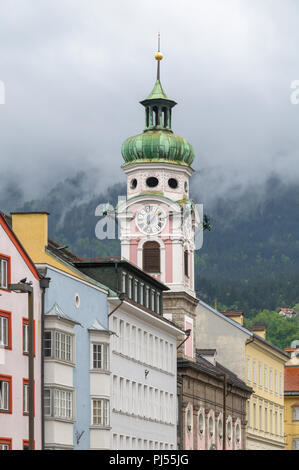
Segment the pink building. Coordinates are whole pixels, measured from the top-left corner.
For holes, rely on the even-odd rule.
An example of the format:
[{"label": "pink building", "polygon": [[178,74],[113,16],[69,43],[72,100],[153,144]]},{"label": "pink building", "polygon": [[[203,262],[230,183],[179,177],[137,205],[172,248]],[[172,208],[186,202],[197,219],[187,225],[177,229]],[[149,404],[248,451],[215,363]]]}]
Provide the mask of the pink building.
[{"label": "pink building", "polygon": [[0,212],[0,358],[0,450],[18,450],[27,449],[29,444],[29,423],[28,350],[28,294],[14,293],[9,288],[9,284],[16,284],[25,279],[32,282],[34,301],[34,441],[35,449],[41,449],[41,340],[41,298],[40,277],[33,263],[12,231],[6,218]]}]

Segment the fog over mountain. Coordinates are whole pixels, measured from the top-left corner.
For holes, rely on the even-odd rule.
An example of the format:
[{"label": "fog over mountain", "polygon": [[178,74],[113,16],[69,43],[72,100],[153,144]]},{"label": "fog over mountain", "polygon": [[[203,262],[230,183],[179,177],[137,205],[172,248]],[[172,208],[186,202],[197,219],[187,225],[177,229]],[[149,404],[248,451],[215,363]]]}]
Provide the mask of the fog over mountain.
[{"label": "fog over mountain", "polygon": [[[125,181],[121,169],[121,144],[128,136],[142,132],[144,121],[143,108],[138,102],[150,92],[154,83],[156,66],[153,56],[156,49],[156,34],[161,30],[161,47],[164,57],[161,66],[161,81],[168,96],[178,102],[173,115],[173,129],[192,143],[195,149],[193,197],[210,208],[220,198],[253,203],[262,200],[267,192],[266,183],[277,176],[283,185],[297,184],[299,177],[298,153],[299,145],[299,107],[290,103],[291,83],[299,77],[299,70],[297,46],[299,37],[298,23],[299,5],[295,0],[191,0],[186,3],[153,0],[149,3],[138,0],[123,1],[71,0],[2,0],[0,7],[0,79],[5,85],[5,104],[0,106],[0,207],[8,209],[23,205],[25,201],[43,199],[55,186],[73,178],[82,171],[85,175],[78,192],[86,199],[102,193],[112,184]],[[76,189],[69,203],[76,204]]]}]

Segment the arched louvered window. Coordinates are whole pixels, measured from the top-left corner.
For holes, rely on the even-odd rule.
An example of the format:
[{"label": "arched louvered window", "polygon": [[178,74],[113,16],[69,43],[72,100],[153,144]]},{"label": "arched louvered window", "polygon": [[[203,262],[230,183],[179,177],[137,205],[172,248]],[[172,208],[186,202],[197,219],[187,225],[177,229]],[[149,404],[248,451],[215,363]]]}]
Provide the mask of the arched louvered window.
[{"label": "arched louvered window", "polygon": [[147,272],[154,273],[160,273],[160,246],[158,242],[152,241],[147,241],[143,246],[143,270]]}]

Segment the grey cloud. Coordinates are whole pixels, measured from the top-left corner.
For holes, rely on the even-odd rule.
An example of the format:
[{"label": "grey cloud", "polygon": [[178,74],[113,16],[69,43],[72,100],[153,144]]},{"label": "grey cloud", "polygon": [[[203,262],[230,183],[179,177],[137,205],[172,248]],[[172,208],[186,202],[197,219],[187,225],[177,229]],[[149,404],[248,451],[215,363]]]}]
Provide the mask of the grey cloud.
[{"label": "grey cloud", "polygon": [[6,85],[6,104],[0,106],[1,201],[10,174],[18,183],[27,200],[42,196],[58,182],[81,171],[96,168],[100,176],[97,181],[87,181],[91,193],[122,179],[120,147],[125,137],[143,131],[143,108],[137,103],[148,94],[154,84],[156,63],[152,58],[156,48],[156,33],[161,29],[164,58],[162,62],[162,83],[168,95],[178,102],[173,119],[174,131],[190,140],[196,152],[194,166],[198,173],[194,178],[199,182],[199,192],[193,196],[212,200],[220,195],[237,194],[249,188],[262,192],[263,185],[272,175],[277,175],[285,182],[295,183],[299,178],[298,152],[299,144],[299,107],[290,104],[290,83],[299,77],[297,46],[299,37],[298,24],[299,4],[290,0],[190,0],[186,2],[125,0],[42,0],[2,0],[0,7],[0,78]]}]

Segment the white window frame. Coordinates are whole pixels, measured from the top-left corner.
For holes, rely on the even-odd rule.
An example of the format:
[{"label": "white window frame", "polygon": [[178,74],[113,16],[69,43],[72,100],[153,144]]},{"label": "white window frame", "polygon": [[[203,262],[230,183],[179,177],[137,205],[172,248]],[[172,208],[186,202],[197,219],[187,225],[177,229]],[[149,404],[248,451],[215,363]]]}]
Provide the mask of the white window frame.
[{"label": "white window frame", "polygon": [[0,411],[5,412],[9,412],[10,408],[10,382],[6,380],[0,380],[0,384],[2,384],[1,388],[0,389]]},{"label": "white window frame", "polygon": [[24,383],[23,386],[23,412],[27,414],[29,414],[29,384]]},{"label": "white window frame", "polygon": [[[46,358],[50,358],[58,360],[72,363],[74,355],[73,340],[73,335],[67,332],[61,330],[53,329],[45,329],[45,333],[51,333],[50,344],[51,344],[50,351],[51,352],[50,356],[45,356]],[[44,340],[45,343],[45,337]]]},{"label": "white window frame", "polygon": [[72,390],[68,390],[60,388],[53,388],[45,387],[44,394],[50,390],[50,414],[45,412],[45,416],[56,418],[67,421],[73,420],[74,412],[73,408],[74,404],[74,393]]},{"label": "white window frame", "polygon": [[[110,413],[109,406],[109,400],[105,398],[95,397],[94,396],[91,400],[91,424],[92,426],[103,427],[108,427],[110,423],[109,414]],[[97,404],[97,406],[96,407],[93,405]],[[97,413],[94,412],[96,411]]]},{"label": "white window frame", "polygon": [[5,317],[7,316],[2,316],[0,312],[0,347],[8,347],[9,339],[9,318]]},{"label": "white window frame", "polygon": [[23,353],[25,354],[29,354],[29,324],[27,323],[23,323]]},{"label": "white window frame", "polygon": [[3,289],[8,289],[8,260],[3,258],[0,258],[0,288]]},{"label": "white window frame", "polygon": [[[93,341],[91,345],[92,347],[91,368],[93,370],[109,370],[109,345],[106,343]],[[96,351],[94,350],[97,349]]]}]

